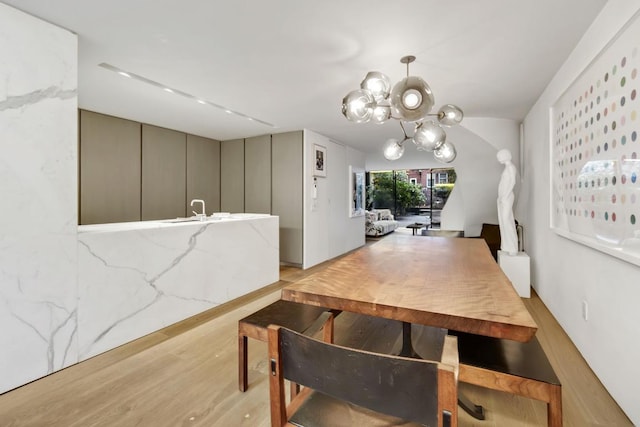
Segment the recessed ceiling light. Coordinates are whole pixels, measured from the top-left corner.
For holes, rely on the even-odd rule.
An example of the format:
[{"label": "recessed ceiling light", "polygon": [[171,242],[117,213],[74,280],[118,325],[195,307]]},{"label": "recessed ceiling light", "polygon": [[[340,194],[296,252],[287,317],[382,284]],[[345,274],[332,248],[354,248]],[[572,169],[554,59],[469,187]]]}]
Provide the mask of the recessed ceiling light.
[{"label": "recessed ceiling light", "polygon": [[201,104],[213,106],[214,107],[225,111],[226,113],[245,118],[251,121],[265,125],[272,128],[277,128],[277,126],[265,121],[236,112],[213,102],[204,100],[200,97],[197,97],[179,90],[170,88],[160,83],[134,73],[127,71],[106,63],[100,63],[99,66],[128,78],[142,82],[159,88],[167,92],[194,100]]}]

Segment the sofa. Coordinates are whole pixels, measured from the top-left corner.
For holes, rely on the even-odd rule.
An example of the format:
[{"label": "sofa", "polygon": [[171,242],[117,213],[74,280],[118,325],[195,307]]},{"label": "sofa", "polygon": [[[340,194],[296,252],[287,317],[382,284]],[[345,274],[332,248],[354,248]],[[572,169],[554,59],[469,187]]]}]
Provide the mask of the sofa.
[{"label": "sofa", "polygon": [[365,211],[365,232],[366,236],[377,237],[385,235],[394,231],[398,226],[398,221],[395,220],[389,209],[373,209],[369,211]]}]

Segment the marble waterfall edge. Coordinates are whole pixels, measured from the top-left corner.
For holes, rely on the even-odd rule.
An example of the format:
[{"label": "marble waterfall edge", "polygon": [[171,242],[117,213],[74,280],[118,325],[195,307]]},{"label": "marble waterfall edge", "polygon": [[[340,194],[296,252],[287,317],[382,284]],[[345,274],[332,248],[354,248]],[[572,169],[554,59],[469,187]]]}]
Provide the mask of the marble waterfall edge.
[{"label": "marble waterfall edge", "polygon": [[272,283],[279,280],[279,234],[277,217],[264,215],[237,220],[185,223],[166,227],[114,230],[103,232],[80,232],[79,237],[79,297],[78,320],[79,359],[83,360]]}]

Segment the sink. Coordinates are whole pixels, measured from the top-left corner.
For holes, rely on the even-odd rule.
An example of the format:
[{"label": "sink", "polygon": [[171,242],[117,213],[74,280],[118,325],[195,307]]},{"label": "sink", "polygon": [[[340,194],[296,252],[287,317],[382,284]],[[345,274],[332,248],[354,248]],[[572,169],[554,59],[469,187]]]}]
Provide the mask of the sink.
[{"label": "sink", "polygon": [[163,220],[162,222],[167,223],[174,223],[193,222],[200,222],[201,220],[200,218],[196,217],[190,217],[186,218],[179,218],[167,220]]},{"label": "sink", "polygon": [[213,216],[209,217],[201,217],[193,216],[191,217],[187,217],[185,218],[181,217],[173,219],[166,220],[162,220],[161,222],[166,223],[175,223],[196,222],[205,222],[216,221],[221,219],[224,217],[217,217]]}]

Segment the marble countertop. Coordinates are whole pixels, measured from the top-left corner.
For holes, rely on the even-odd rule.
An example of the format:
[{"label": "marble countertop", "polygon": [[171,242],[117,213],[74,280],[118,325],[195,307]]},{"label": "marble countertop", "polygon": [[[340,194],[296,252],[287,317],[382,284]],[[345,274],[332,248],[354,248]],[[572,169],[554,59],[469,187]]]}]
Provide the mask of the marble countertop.
[{"label": "marble countertop", "polygon": [[153,229],[179,227],[187,225],[194,225],[233,221],[251,220],[272,217],[268,214],[250,213],[235,213],[231,214],[225,213],[217,213],[200,220],[193,217],[187,218],[179,218],[162,220],[142,221],[97,224],[81,225],[78,226],[78,233],[94,233],[124,231],[131,231],[147,229]]}]

